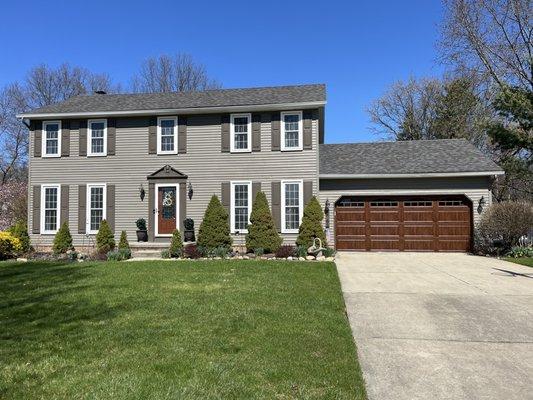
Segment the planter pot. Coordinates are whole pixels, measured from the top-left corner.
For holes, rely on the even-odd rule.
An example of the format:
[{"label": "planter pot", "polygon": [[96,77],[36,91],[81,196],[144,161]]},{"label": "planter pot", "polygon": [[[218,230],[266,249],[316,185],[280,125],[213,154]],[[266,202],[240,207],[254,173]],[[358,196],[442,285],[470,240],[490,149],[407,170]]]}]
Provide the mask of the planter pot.
[{"label": "planter pot", "polygon": [[184,233],[184,241],[187,242],[194,242],[195,240],[195,234],[193,230],[185,230]]},{"label": "planter pot", "polygon": [[145,230],[138,230],[136,231],[137,237],[137,241],[140,242],[147,242],[148,240],[148,232]]}]

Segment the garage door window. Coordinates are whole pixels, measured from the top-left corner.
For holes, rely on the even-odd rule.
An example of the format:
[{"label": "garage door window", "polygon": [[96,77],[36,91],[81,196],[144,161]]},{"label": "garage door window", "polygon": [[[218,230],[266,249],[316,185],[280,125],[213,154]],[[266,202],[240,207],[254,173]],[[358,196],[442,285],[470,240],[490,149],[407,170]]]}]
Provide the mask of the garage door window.
[{"label": "garage door window", "polygon": [[282,225],[284,233],[297,233],[300,223],[303,206],[302,181],[284,181],[282,184],[282,203],[283,207],[282,212]]},{"label": "garage door window", "polygon": [[398,202],[396,201],[380,200],[382,201],[373,201],[370,203],[371,207],[396,207],[398,206]]},{"label": "garage door window", "polygon": [[404,204],[404,206],[409,207],[428,207],[432,206],[432,201],[405,201]]},{"label": "garage door window", "polygon": [[462,201],[458,200],[446,200],[444,201],[439,201],[439,206],[461,206],[463,205]]}]

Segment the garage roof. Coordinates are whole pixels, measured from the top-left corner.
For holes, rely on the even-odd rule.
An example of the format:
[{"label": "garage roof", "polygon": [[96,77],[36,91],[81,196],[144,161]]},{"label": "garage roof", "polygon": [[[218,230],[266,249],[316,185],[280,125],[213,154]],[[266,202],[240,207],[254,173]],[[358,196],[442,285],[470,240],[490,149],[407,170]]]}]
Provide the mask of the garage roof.
[{"label": "garage roof", "polygon": [[502,169],[469,142],[463,139],[443,139],[441,140],[430,140],[387,142],[337,144],[320,144],[320,176],[324,178],[358,178],[382,176],[392,177],[396,176],[431,175],[486,175],[503,174]]}]

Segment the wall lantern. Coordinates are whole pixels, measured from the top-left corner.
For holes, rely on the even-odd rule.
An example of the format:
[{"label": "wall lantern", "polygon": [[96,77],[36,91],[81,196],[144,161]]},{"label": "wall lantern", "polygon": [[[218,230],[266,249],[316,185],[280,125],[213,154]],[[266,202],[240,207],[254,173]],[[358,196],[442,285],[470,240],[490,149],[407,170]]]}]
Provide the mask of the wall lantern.
[{"label": "wall lantern", "polygon": [[142,182],[139,187],[139,193],[141,201],[144,201],[145,195],[146,194],[145,191],[144,186],[143,188]]},{"label": "wall lantern", "polygon": [[330,203],[328,198],[325,203],[324,211],[325,217],[326,218],[325,225],[326,229],[329,229],[330,222],[328,221],[330,220],[329,216],[330,208]]},{"label": "wall lantern", "polygon": [[484,196],[482,196],[479,200],[477,210],[480,215],[486,203]]},{"label": "wall lantern", "polygon": [[188,185],[188,194],[189,200],[192,200],[193,194],[193,188],[191,182],[189,182]]}]

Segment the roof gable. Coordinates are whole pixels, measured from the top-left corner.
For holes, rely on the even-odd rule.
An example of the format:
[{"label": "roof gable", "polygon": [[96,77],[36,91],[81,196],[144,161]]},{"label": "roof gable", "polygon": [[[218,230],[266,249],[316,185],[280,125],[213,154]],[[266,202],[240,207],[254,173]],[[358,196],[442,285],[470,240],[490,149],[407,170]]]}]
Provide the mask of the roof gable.
[{"label": "roof gable", "polygon": [[188,175],[186,175],[170,166],[171,165],[165,165],[165,166],[159,169],[153,173],[147,176],[147,179],[186,179]]}]

